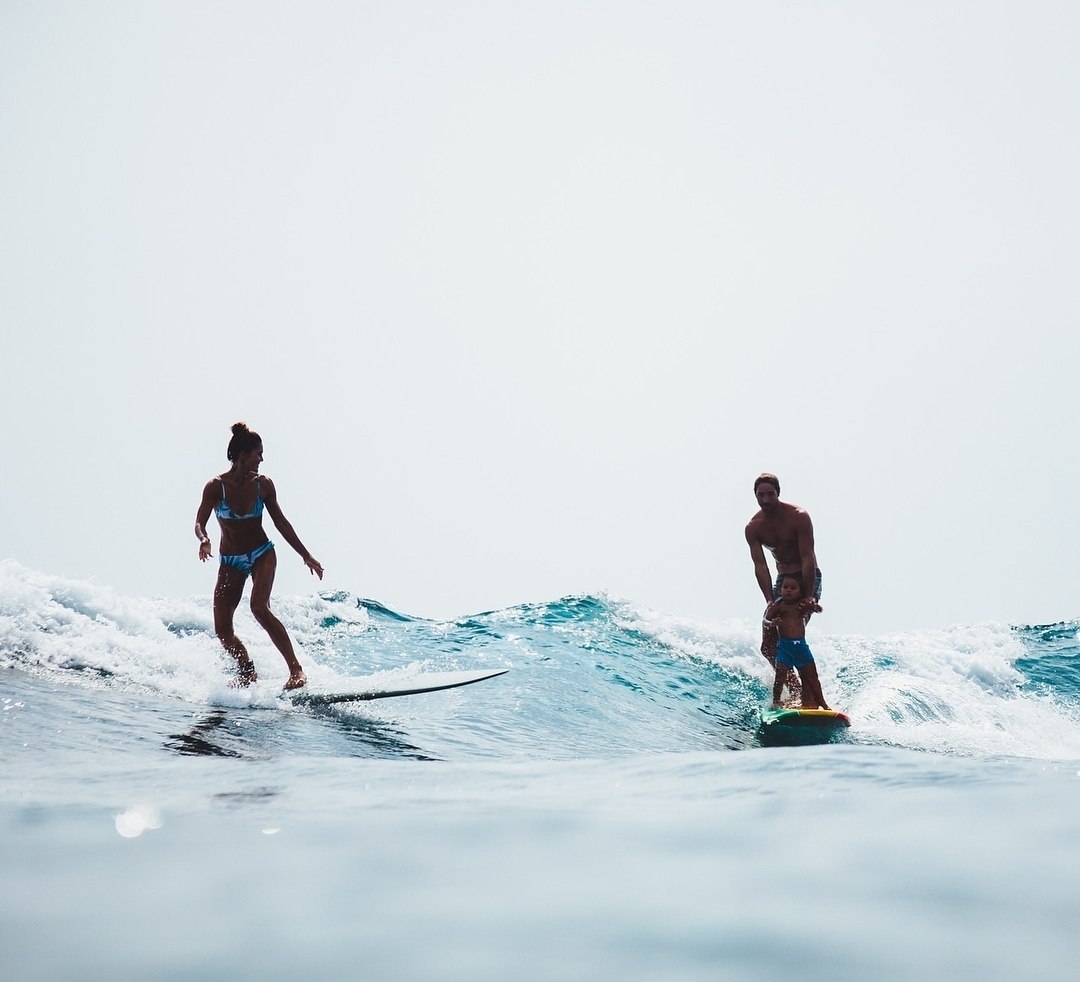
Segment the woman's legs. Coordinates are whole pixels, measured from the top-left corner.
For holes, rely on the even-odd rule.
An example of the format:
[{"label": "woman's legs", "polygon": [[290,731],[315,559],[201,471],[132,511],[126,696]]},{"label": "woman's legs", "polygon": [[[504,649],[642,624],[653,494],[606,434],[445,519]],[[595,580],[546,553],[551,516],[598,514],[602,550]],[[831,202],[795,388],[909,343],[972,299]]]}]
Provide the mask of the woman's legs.
[{"label": "woman's legs", "polygon": [[285,689],[296,689],[306,684],[306,676],[295,654],[292,643],[284,626],[270,609],[270,598],[276,571],[276,554],[274,549],[270,549],[256,561],[252,571],[252,589],[250,605],[253,616],[266,631],[274,645],[282,653],[291,674],[285,685]]},{"label": "woman's legs", "polygon": [[254,666],[244,645],[235,635],[233,624],[235,611],[242,597],[246,576],[236,569],[226,565],[219,565],[218,576],[213,597],[213,610],[216,635],[227,652],[237,661],[238,671],[237,677],[233,684],[237,686],[245,686],[257,681],[257,676]]}]

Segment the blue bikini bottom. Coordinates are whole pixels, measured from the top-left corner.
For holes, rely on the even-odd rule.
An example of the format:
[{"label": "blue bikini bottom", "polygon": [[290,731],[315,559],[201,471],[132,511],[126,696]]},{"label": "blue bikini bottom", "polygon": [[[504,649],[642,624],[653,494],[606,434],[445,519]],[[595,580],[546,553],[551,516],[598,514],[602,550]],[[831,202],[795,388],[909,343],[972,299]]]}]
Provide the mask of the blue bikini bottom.
[{"label": "blue bikini bottom", "polygon": [[249,553],[233,555],[219,555],[219,561],[221,565],[234,568],[242,572],[245,576],[250,574],[256,561],[267,552],[274,548],[273,542],[269,540]]}]

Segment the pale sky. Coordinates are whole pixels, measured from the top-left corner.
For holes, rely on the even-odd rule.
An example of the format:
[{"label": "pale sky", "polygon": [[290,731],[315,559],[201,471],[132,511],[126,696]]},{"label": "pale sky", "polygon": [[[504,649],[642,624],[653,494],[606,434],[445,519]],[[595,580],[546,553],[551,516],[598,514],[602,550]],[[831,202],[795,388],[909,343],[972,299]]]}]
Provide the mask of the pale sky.
[{"label": "pale sky", "polygon": [[192,525],[203,482],[225,469],[230,424],[242,418],[261,434],[283,509],[328,576],[318,585],[279,536],[278,596],[343,589],[419,616],[444,617],[602,590],[656,610],[711,622],[758,618],[762,606],[743,535],[758,471],[778,473],[783,497],[811,511],[825,583],[820,632],[878,633],[988,621],[1036,623],[1077,617],[1077,324],[1080,311],[1080,10],[1069,2],[461,2],[63,2],[4,0],[0,5],[0,357],[2,558],[138,596],[210,596],[215,569],[199,564]]}]

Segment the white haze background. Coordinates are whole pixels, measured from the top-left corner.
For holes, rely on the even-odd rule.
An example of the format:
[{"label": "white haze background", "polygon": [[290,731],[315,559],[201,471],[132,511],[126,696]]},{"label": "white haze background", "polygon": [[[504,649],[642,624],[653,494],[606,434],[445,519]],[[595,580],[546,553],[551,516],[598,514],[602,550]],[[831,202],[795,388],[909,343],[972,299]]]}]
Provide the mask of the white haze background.
[{"label": "white haze background", "polygon": [[1076,616],[1076,352],[1080,147],[1080,13],[1073,3],[383,2],[8,2],[0,6],[0,307],[4,554],[29,567],[145,596],[210,594],[214,568],[198,564],[192,525],[202,483],[223,469],[230,424],[243,418],[261,433],[284,510],[328,573],[320,588],[282,541],[277,593],[342,588],[414,614],[443,617],[590,590],[705,621],[757,617],[761,606],[743,536],[758,471],[778,472],[785,497],[812,512],[826,582],[819,631],[889,631],[984,621],[1045,622]]}]

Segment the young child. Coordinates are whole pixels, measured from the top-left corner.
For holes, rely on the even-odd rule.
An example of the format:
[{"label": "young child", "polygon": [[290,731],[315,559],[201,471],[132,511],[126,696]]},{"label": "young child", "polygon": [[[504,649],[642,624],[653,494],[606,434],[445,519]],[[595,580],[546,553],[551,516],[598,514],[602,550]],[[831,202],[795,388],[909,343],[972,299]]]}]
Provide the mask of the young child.
[{"label": "young child", "polygon": [[791,668],[796,669],[802,682],[801,707],[805,709],[829,709],[822,692],[814,658],[805,640],[805,624],[808,613],[821,611],[821,606],[811,598],[803,601],[800,581],[795,576],[787,576],[782,579],[780,600],[770,605],[764,618],[775,627],[778,633],[772,707],[779,708],[784,682]]}]

